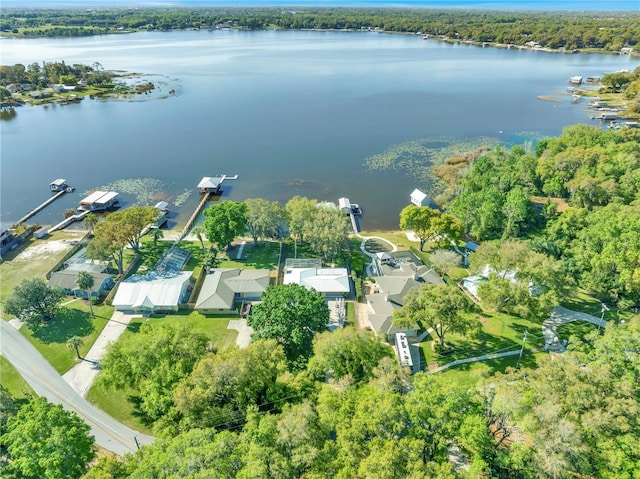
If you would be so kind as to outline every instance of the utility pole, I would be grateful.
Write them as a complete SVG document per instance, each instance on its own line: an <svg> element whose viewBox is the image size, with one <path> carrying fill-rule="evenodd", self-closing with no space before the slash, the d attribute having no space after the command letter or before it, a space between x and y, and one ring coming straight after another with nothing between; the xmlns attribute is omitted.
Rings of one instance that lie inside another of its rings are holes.
<svg viewBox="0 0 640 479"><path fill-rule="evenodd" d="M600 332L603 322L604 318L605 310L606 312L609 308L603 303L601 303L601 316L600 321L598 325L598 332Z"/></svg>
<svg viewBox="0 0 640 479"><path fill-rule="evenodd" d="M528 330L525 329L524 332L523 340L521 349L518 360L516 365L516 369L520 368L519 367L519 364L522 358L525 345L528 333Z"/></svg>

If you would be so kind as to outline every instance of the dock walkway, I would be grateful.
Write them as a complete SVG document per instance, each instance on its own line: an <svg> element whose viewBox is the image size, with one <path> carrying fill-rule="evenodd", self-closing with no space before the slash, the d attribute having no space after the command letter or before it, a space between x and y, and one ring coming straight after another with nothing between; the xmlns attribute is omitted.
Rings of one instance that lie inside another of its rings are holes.
<svg viewBox="0 0 640 479"><path fill-rule="evenodd" d="M66 193L66 190L62 190L57 193L53 196L42 203L35 208L30 211L19 220L15 224L19 224L23 223L30 218L60 197Z"/></svg>
<svg viewBox="0 0 640 479"><path fill-rule="evenodd" d="M175 242L175 244L179 243L187 234L191 227L209 199L211 193L204 193L203 197L197 207L192 214L190 218L189 218L179 236Z"/></svg>
<svg viewBox="0 0 640 479"><path fill-rule="evenodd" d="M65 219L59 223L47 230L47 233L50 234L59 229L63 229L70 224L77 221L81 221L86 215L90 213L89 209L77 214L75 214Z"/></svg>

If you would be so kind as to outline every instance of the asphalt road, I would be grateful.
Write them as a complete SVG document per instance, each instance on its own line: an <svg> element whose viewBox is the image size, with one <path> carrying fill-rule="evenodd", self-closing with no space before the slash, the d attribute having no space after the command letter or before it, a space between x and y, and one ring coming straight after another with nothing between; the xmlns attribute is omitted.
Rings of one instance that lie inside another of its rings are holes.
<svg viewBox="0 0 640 479"><path fill-rule="evenodd" d="M140 446L151 443L154 438L143 434L120 423L84 399L70 386L63 379L34 347L12 326L4 320L0 320L0 353L8 359L39 396L45 397L50 402L62 405L65 409L73 411L91 427L91 433L94 437L96 444L104 448L122 456L127 453L136 451L138 447L136 441Z"/></svg>

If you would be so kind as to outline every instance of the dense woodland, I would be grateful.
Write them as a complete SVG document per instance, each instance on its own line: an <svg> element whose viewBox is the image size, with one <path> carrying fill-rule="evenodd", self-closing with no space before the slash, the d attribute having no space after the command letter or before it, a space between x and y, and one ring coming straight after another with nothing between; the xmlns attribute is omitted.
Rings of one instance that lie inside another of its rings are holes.
<svg viewBox="0 0 640 479"><path fill-rule="evenodd" d="M391 32L422 33L456 40L521 45L533 41L546 48L571 51L589 49L617 52L623 47L635 47L640 40L640 15L636 12L562 12L480 11L421 9L393 9L301 7L289 10L278 8L160 8L66 10L56 9L4 9L0 14L0 32L23 36L75 36L122 32L138 30L207 29L226 27L250 29L374 29Z"/></svg>

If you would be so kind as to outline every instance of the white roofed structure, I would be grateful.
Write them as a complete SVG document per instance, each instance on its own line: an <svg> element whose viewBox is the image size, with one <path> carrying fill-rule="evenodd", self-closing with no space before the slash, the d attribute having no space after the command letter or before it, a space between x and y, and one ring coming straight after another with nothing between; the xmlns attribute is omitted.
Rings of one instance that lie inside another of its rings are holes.
<svg viewBox="0 0 640 479"><path fill-rule="evenodd" d="M326 297L342 297L351 292L349 275L346 268L332 268L305 267L301 268L287 268L284 277L283 284L298 284L308 289L312 289L320 293Z"/></svg>
<svg viewBox="0 0 640 479"><path fill-rule="evenodd" d="M415 205L418 206L428 206L429 202L427 195L420 190L418 189L414 189L412 193L410 195L410 202Z"/></svg>
<svg viewBox="0 0 640 479"><path fill-rule="evenodd" d="M186 302L186 295L192 276L192 272L182 272L166 271L164 272L153 272L146 275L134 275L121 283L114 297L112 304L117 310L125 311L146 312L177 311L180 304Z"/></svg>

